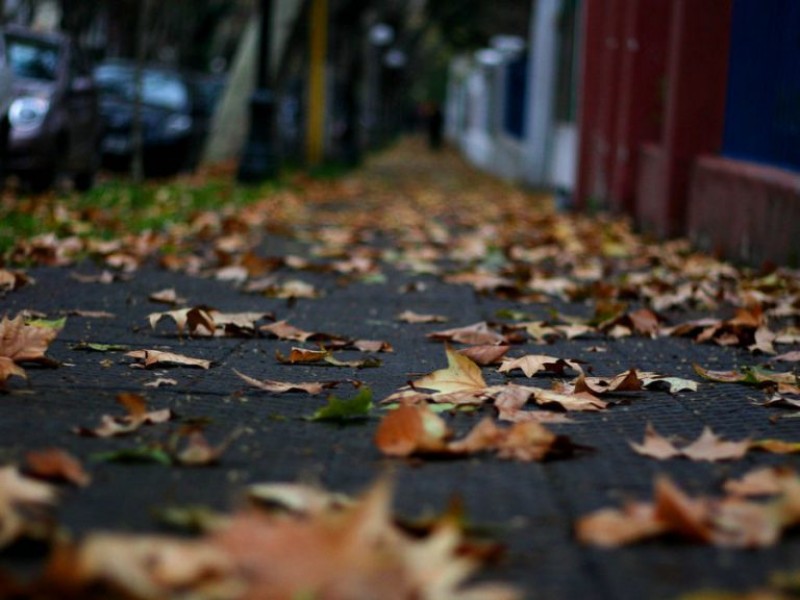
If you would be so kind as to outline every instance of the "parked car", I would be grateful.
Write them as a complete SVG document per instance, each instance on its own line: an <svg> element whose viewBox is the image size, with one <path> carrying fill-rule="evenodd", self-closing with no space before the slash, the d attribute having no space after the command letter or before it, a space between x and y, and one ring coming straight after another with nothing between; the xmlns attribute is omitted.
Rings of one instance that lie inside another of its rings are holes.
<svg viewBox="0 0 800 600"><path fill-rule="evenodd" d="M58 176L65 174L73 178L76 188L84 190L91 186L100 163L99 144L101 125L96 90L89 65L79 50L66 35L58 33L42 33L15 26L6 26L3 30L6 58L12 74L13 99L7 113L8 127L7 172L19 175L35 189L43 189L53 184Z"/></svg>
<svg viewBox="0 0 800 600"><path fill-rule="evenodd" d="M148 66L141 69L141 100L140 107L144 174L153 175L169 175L179 171L187 166L194 135L194 124L190 89L184 77L177 71L164 67ZM111 168L127 168L133 158L134 146L134 127L137 102L137 80L135 64L124 61L114 61L101 64L95 70L95 77L100 90L100 104L105 126L105 132L102 145L104 163Z"/></svg>

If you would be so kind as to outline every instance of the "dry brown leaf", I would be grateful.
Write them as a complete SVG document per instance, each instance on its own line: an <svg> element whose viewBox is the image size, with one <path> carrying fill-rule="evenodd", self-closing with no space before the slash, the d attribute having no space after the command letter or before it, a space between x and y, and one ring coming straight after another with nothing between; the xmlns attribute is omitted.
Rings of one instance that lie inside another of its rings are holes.
<svg viewBox="0 0 800 600"><path fill-rule="evenodd" d="M522 357L510 359L505 359L498 370L500 373L507 373L516 369L520 369L526 377L531 377L540 372L547 372L562 375L567 368L571 369L583 374L583 369L577 361L544 355L533 355L529 354Z"/></svg>
<svg viewBox="0 0 800 600"><path fill-rule="evenodd" d="M174 461L183 466L195 467L200 466L205 466L217 463L221 457L233 441L234 441L245 431L241 429L235 431L220 443L215 446L210 444L203 434L199 431L189 431L186 437L188 439L182 448L172 448L170 454Z"/></svg>
<svg viewBox="0 0 800 600"><path fill-rule="evenodd" d="M385 455L403 457L418 453L436 453L444 451L446 444L446 440L450 437L451 433L444 420L424 405L416 406L402 405L387 414L381 421L376 431L375 438L375 444Z"/></svg>
<svg viewBox="0 0 800 600"><path fill-rule="evenodd" d="M414 597L454 600L461 597L476 600L509 600L517 596L511 589L498 587L465 586L464 582L477 566L475 560L457 555L462 535L450 522L441 525L425 538L414 539L394 525L390 509L390 488L384 483L374 487L364 496L349 506L304 518L277 518L251 511L236 515L229 526L214 532L211 543L225 552L247 578L248 590L242 600L258 600L264 598L295 598L302 594L331 598L362 598L371 596L379 589L381 598L396 600Z"/></svg>
<svg viewBox="0 0 800 600"><path fill-rule="evenodd" d="M126 356L142 361L142 365L135 364L131 366L141 366L148 368L155 365L168 366L184 366L197 367L208 370L211 366L211 361L203 359L194 358L179 354L170 352L151 349L146 350L137 350L126 353Z"/></svg>
<svg viewBox="0 0 800 600"><path fill-rule="evenodd" d="M486 366L498 364L511 347L507 345L480 345L478 346L470 346L459 350L458 352L466 356L480 366Z"/></svg>
<svg viewBox="0 0 800 600"><path fill-rule="evenodd" d="M18 289L21 287L34 283L34 279L21 271L4 269L0 268L0 294Z"/></svg>
<svg viewBox="0 0 800 600"><path fill-rule="evenodd" d="M610 548L614 548L658 536L668 531L668 524L658 518L653 505L648 503L627 503L620 509L606 508L600 509L578 520L575 526L575 536L580 543Z"/></svg>
<svg viewBox="0 0 800 600"><path fill-rule="evenodd" d="M57 328L27 324L22 316L18 315L15 319L0 318L0 357L6 357L18 364L30 362L53 365L54 361L44 355L50 344L58 335L61 328Z"/></svg>
<svg viewBox="0 0 800 600"><path fill-rule="evenodd" d="M545 407L554 407L568 411L596 411L605 409L608 405L606 402L587 391L561 390L559 385L553 389L532 388L535 401L538 405Z"/></svg>
<svg viewBox="0 0 800 600"><path fill-rule="evenodd" d="M498 419L502 421L516 422L529 421L536 421L546 423L569 423L573 421L561 413L556 413L548 411L531 411L523 409L535 392L534 388L512 384L508 384L504 386L494 386L488 389L486 395L491 398L494 405L498 412Z"/></svg>
<svg viewBox="0 0 800 600"><path fill-rule="evenodd" d="M435 340L461 343L471 345L502 345L506 343L506 337L492 330L486 322L479 322L472 325L429 333L426 337Z"/></svg>
<svg viewBox="0 0 800 600"><path fill-rule="evenodd" d="M639 376L635 368L620 374L610 379L598 377L587 377L582 374L578 377L574 384L574 393L587 392L594 395L601 395L607 393L638 391L642 390L643 386Z"/></svg>
<svg viewBox="0 0 800 600"><path fill-rule="evenodd" d="M160 535L140 535L97 532L89 535L78 544L57 546L51 558L45 575L50 588L67 597L75 598L97 594L136 599L174 598L185 595L189 589L193 597L220 600L233 600L242 597L246 590L245 583L231 560L224 551L203 540L188 540Z"/></svg>
<svg viewBox="0 0 800 600"><path fill-rule="evenodd" d="M144 425L165 423L175 417L171 409L164 409L148 412L145 398L139 394L127 393L119 393L116 400L126 409L127 415L121 416L102 415L100 426L93 429L81 427L75 428L73 432L83 436L105 438L128 434L134 432Z"/></svg>
<svg viewBox="0 0 800 600"><path fill-rule="evenodd" d="M724 490L734 496L768 496L780 494L786 487L787 483L796 478L797 474L792 469L785 467L762 467L748 472L740 478L728 480L724 483Z"/></svg>
<svg viewBox="0 0 800 600"><path fill-rule="evenodd" d="M684 456L693 460L703 460L711 462L723 460L733 460L741 458L746 454L750 447L750 440L744 440L736 442L725 441L720 438L708 427L704 427L700 437L689 445L684 447L681 451Z"/></svg>
<svg viewBox="0 0 800 600"><path fill-rule="evenodd" d="M667 533L674 533L690 541L732 548L757 548L775 545L783 530L800 522L800 477L794 476L781 481L778 494L767 503L758 503L734 497L715 499L690 497L665 476L658 477L654 485L654 503L637 505L636 514L612 509L603 509L579 519L576 525L577 538L584 543L614 547Z"/></svg>
<svg viewBox="0 0 800 600"><path fill-rule="evenodd" d="M80 461L64 450L56 448L49 448L41 450L28 452L25 457L25 471L38 478L69 482L78 486L87 486L91 480L90 476L81 465Z"/></svg>
<svg viewBox="0 0 800 600"><path fill-rule="evenodd" d="M174 288L166 288L152 293L148 296L149 300L153 302L171 305L177 305L186 303L186 299L179 296Z"/></svg>
<svg viewBox="0 0 800 600"><path fill-rule="evenodd" d="M39 537L43 535L49 535L51 527L46 518L46 510L55 504L57 497L56 489L49 484L26 477L20 473L15 466L0 467L0 549L25 536Z"/></svg>
<svg viewBox="0 0 800 600"><path fill-rule="evenodd" d="M426 455L459 456L488 451L495 453L501 458L526 462L543 460L547 458L570 455L577 448L567 437L554 434L536 421L520 421L507 428L499 428L490 417L485 418L460 440L448 441L452 434L443 419L431 411L426 404L418 405L403 405L387 414L380 423L374 439L377 446L385 455L396 456Z"/></svg>
<svg viewBox="0 0 800 600"><path fill-rule="evenodd" d="M444 346L448 363L448 367L429 374L412 383L412 387L434 390L439 393L470 392L480 392L487 387L479 366L466 356L455 351L448 346Z"/></svg>
<svg viewBox="0 0 800 600"><path fill-rule="evenodd" d="M425 314L417 313L411 310L406 310L396 316L399 321L413 324L426 323L436 323L445 322L448 320L446 316L434 314Z"/></svg>
<svg viewBox="0 0 800 600"><path fill-rule="evenodd" d="M4 388L6 380L13 376L17 376L26 379L27 377L25 370L19 366L10 358L4 356L0 356L0 389Z"/></svg>
<svg viewBox="0 0 800 600"><path fill-rule="evenodd" d="M676 457L681 455L681 451L676 448L670 441L659 434L649 421L646 427L644 441L640 444L633 442L629 442L630 445L638 454L659 460L663 460Z"/></svg>
<svg viewBox="0 0 800 600"><path fill-rule="evenodd" d="M638 454L659 460L664 460L677 457L683 457L696 461L705 461L712 462L741 459L751 447L750 439L736 442L726 441L717 436L709 427L705 427L699 437L691 443L679 448L658 433L650 422L648 423L643 443L639 444L630 441L631 446Z"/></svg>
<svg viewBox="0 0 800 600"><path fill-rule="evenodd" d="M296 392L304 392L312 395L316 395L327 389L335 387L337 382L309 382L293 383L270 380L259 380L244 374L235 369L234 372L242 379L249 384L264 391L278 394Z"/></svg>

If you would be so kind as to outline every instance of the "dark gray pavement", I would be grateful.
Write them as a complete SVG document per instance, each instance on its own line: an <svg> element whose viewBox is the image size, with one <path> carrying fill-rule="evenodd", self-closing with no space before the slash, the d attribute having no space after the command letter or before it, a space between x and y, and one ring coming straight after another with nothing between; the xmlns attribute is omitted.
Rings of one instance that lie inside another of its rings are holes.
<svg viewBox="0 0 800 600"><path fill-rule="evenodd" d="M483 571L485 578L519 584L528 599L666 599L707 587L741 591L763 584L773 571L800 570L800 531L789 532L776 547L759 550L719 549L667 538L612 550L581 546L573 539L572 526L578 517L603 506L618 506L625 498L650 499L654 475L666 472L690 493L720 495L722 481L767 463L800 467L799 457L751 453L737 462L697 463L679 459L660 462L634 454L627 441L641 439L648 420L663 433L692 441L706 424L726 438L775 438L800 441L800 419L769 419L789 412L755 405L764 393L744 386L702 382L698 391L671 395L665 392L638 393L603 412L572 414L573 423L549 426L596 450L567 459L534 464L505 461L485 455L459 460L396 460L384 458L371 441L382 412L376 410L367 421L344 426L303 421L326 400L301 394L275 395L251 389L233 373L235 369L257 378L296 381L359 379L372 388L380 400L415 377L446 365L442 344L425 339L427 332L496 318L498 308L523 309L547 320L553 307L574 315L590 312L589 304L562 302L525 304L476 293L470 286L445 284L439 276L414 274L383 264L384 282L341 282L339 273L290 273L325 291L323 298L290 301L243 293L232 283L162 270L151 258L127 280L106 284L78 283L70 273L98 273L102 267L89 260L64 268L38 267L27 270L37 281L0 299L1 314L33 309L54 317L72 309L110 311L114 319L71 317L47 354L62 364L57 369L27 367L29 381L10 380L8 393L0 395L0 459L18 462L28 450L57 445L84 460L94 480L87 488L65 491L58 511L59 521L76 536L98 529L144 532L160 530L153 512L167 505L202 504L225 512L239 506L244 485L258 482L314 480L335 491L358 493L386 469L395 472L397 512L410 517L441 511L454 495L462 499L472 522L490 529L507 548L503 559ZM166 320L151 331L146 316L169 308L147 301L148 294L171 286L192 305L205 304L226 312L267 310L303 329L390 341L395 352L381 354L382 367L358 370L315 365L282 365L273 356L297 344L266 338L181 338ZM176 425L149 427L132 436L109 439L82 438L70 431L74 426L95 426L103 414L121 414L114 397L123 390L143 393L153 409L171 407L183 418L208 418L207 437L216 442L241 426L248 428L215 466L200 468L95 462L93 454L163 439ZM599 375L612 375L633 367L698 380L691 363L722 370L765 361L744 349L696 344L686 339L632 337L614 340L598 335L541 346L529 342L513 346L510 356L539 352L584 361ZM74 349L81 342L124 344L132 348L160 348L214 361L211 369L171 368L135 369L123 352L96 353ZM362 176L368 179L421 178L427 168L444 178L452 160L415 157L374 162ZM0 568L19 573L33 573L42 560L38 553L13 547L0 553ZM398 322L395 315L406 309L448 315L449 323L412 325ZM271 256L286 248L301 252L306 246L267 235L258 251ZM459 433L468 430L486 410L447 417ZM462 190L454 178L435 191L457 200ZM153 389L143 385L159 376L174 378L178 385ZM423 282L424 290L407 293L397 291L405 284ZM487 367L487 381L501 383L509 379ZM520 382L547 387L548 376ZM342 384L334 393L350 396L351 388ZM601 354L591 350L600 344L609 350ZM730 315L725 306L715 315ZM690 315L674 314L676 322ZM390 244L380 235L375 243Z"/></svg>

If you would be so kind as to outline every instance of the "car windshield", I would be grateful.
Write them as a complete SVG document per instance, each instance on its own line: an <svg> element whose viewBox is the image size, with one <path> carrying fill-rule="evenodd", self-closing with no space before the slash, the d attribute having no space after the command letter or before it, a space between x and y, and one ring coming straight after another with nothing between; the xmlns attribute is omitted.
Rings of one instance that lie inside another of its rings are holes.
<svg viewBox="0 0 800 600"><path fill-rule="evenodd" d="M46 41L6 35L6 51L9 64L13 73L16 77L49 81L55 81L58 75L59 47L55 44Z"/></svg>
<svg viewBox="0 0 800 600"><path fill-rule="evenodd" d="M180 78L169 73L149 70L143 70L142 75L142 103L149 105L179 111L186 110L189 100L188 89ZM99 68L95 73L98 86L103 94L134 102L136 96L135 75L135 70L131 68L111 66Z"/></svg>

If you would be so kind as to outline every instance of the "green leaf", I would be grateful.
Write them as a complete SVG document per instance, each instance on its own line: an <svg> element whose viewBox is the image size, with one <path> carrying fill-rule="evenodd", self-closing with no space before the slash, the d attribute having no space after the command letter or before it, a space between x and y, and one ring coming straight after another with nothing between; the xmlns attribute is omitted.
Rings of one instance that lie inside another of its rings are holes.
<svg viewBox="0 0 800 600"><path fill-rule="evenodd" d="M126 351L130 349L130 346L119 344L108 344L85 342L81 342L72 346L72 350L78 350L100 352L107 352Z"/></svg>
<svg viewBox="0 0 800 600"><path fill-rule="evenodd" d="M367 418L373 406L372 400L373 396L372 390L368 387L364 385L354 397L350 398L340 398L334 395L329 396L327 405L318 409L314 414L304 418L311 421L322 421L345 422L350 420Z"/></svg>
<svg viewBox="0 0 800 600"><path fill-rule="evenodd" d="M224 523L226 519L222 514L205 505L188 505L186 506L170 506L162 508L158 508L153 511L156 519L160 524L175 529L192 533L200 533L209 531Z"/></svg>
<svg viewBox="0 0 800 600"><path fill-rule="evenodd" d="M158 463L168 466L172 465L172 459L168 453L161 448L155 447L144 446L142 447L131 448L93 454L91 458L96 461L101 462L134 463Z"/></svg>
<svg viewBox="0 0 800 600"><path fill-rule="evenodd" d="M50 320L44 319L36 319L30 320L26 322L27 325L32 326L57 330L61 330L65 326L67 319L66 317L61 317L63 318Z"/></svg>

